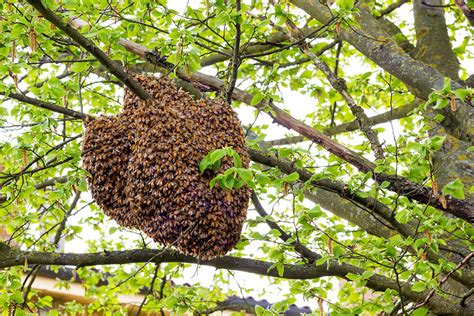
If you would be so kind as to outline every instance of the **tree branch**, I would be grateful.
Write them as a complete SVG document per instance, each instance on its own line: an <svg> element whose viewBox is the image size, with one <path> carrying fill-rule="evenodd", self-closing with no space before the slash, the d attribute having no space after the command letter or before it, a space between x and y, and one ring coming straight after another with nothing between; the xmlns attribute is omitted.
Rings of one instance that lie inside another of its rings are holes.
<svg viewBox="0 0 474 316"><path fill-rule="evenodd" d="M389 14L400 7L406 3L410 2L412 0L399 0L396 2L391 4L384 9L380 10L379 13L380 15L377 17L379 18L385 15Z"/></svg>
<svg viewBox="0 0 474 316"><path fill-rule="evenodd" d="M470 259L474 257L474 252L472 252L467 256L460 262L459 262L457 266L444 276L440 281L438 285L440 287L457 271L464 265L468 264L470 260ZM414 310L428 304L429 300L432 298L435 293L435 289L432 289L422 302L418 303L419 304L414 305L412 309Z"/></svg>
<svg viewBox="0 0 474 316"><path fill-rule="evenodd" d="M303 53L310 57L314 65L324 73L332 87L344 98L354 116L355 116L359 126L362 131L366 136L370 143L376 157L378 159L382 160L384 157L384 153L376 132L371 129L371 123L368 118L363 109L357 104L349 93L344 80L338 77L329 67L326 63L319 59L317 55L312 52L310 46L304 40L299 46ZM290 37L300 41L301 38L301 32L297 26L292 21L287 18L286 23Z"/></svg>
<svg viewBox="0 0 474 316"><path fill-rule="evenodd" d="M25 95L12 92L8 94L8 97L23 102L42 108L68 116L83 120L90 116L84 113L79 112L74 110L58 106L54 104L29 97ZM6 94L4 92L0 92L1 96Z"/></svg>
<svg viewBox="0 0 474 316"><path fill-rule="evenodd" d="M376 125L388 122L394 120L402 118L407 117L410 112L417 108L419 101L415 101L403 106L399 107L381 114L373 116L368 118L372 125ZM353 121L325 129L323 132L325 135L330 136L336 135L342 133L354 131L359 129L359 125L357 120L353 120ZM262 142L262 147L270 147L284 145L288 145L296 143L305 141L307 139L303 136L293 136L284 138L270 141L266 141Z"/></svg>
<svg viewBox="0 0 474 316"><path fill-rule="evenodd" d="M334 260L321 265L306 265L284 264L283 274L279 275L277 269L272 267L274 263L265 261L227 256L218 258L208 261L204 261L169 250L152 249L139 249L123 251L106 251L95 253L63 253L31 252L7 249L0 260L0 268L23 266L26 261L30 264L55 265L68 265L80 267L99 265L121 264L147 262L161 263L166 262L180 262L204 265L214 267L218 269L227 269L274 277L280 277L288 279L315 279L327 276L334 276L346 278L349 273L360 275L366 270L346 264L341 264ZM474 306L470 305L463 307L456 303L442 298L434 294L427 304L434 313L456 313L468 315L474 313ZM367 287L377 291L384 291L388 289L399 290L396 282L382 275L373 274L367 281ZM425 299L429 291L418 293L411 290L411 284L407 283L401 287L401 295L414 302Z"/></svg>
<svg viewBox="0 0 474 316"><path fill-rule="evenodd" d="M472 25L470 26L474 26L474 9L472 9L466 4L464 0L455 0L456 5L458 6L465 16L470 24Z"/></svg>
<svg viewBox="0 0 474 316"><path fill-rule="evenodd" d="M236 85L238 74L238 70L241 63L240 51L241 31L241 27L240 22L236 21L235 24L236 33L235 36L235 42L233 50L232 63L232 70L229 85L225 94L227 102L231 105L232 99L232 93ZM236 13L240 14L241 4L240 0L236 0Z"/></svg>
<svg viewBox="0 0 474 316"><path fill-rule="evenodd" d="M67 176L62 176L60 177L56 177L48 179L38 184L34 185L35 189L39 190L42 189L43 189L49 186L52 186L57 183L66 183L70 178Z"/></svg>
<svg viewBox="0 0 474 316"><path fill-rule="evenodd" d="M283 42L290 39L287 36L287 35L281 32L277 32L277 33L270 35L266 43L263 43L247 45L245 49L241 53L249 55L262 52L267 51L275 47L276 44ZM202 67L206 67L217 63L225 61L231 58L233 51L229 49L225 50L221 53L202 58L200 63Z"/></svg>
<svg viewBox="0 0 474 316"><path fill-rule="evenodd" d="M242 58L253 58L257 56L262 56L269 55L275 52L267 52L279 45L283 42L290 40L287 34L283 32L276 32L268 37L268 39L263 43L258 43L247 45L245 45L241 51ZM202 67L206 67L232 58L233 51L229 49L217 54L202 58L200 63ZM304 34L310 38L314 36L316 28L311 28L307 29L303 29Z"/></svg>
<svg viewBox="0 0 474 316"><path fill-rule="evenodd" d="M56 232L55 236L53 240L53 244L56 248L58 247L61 240L62 235L66 227L66 223L68 219L71 215L73 211L76 207L79 201L81 195L81 191L77 191L70 206L68 210L64 215L64 216Z"/></svg>
<svg viewBox="0 0 474 316"><path fill-rule="evenodd" d="M304 259L308 259L309 263L313 263L321 257L321 256L311 250L303 245L299 242L295 240L290 243L294 248ZM279 238L285 242L286 242L292 237L284 231L277 223L269 220L266 220L267 225L272 229L276 229L280 234ZM251 200L256 209L258 214L263 217L269 216L263 207L260 202L256 193L252 190Z"/></svg>
<svg viewBox="0 0 474 316"><path fill-rule="evenodd" d="M120 65L111 60L108 56L91 41L82 35L71 26L63 21L63 20L52 11L45 7L41 2L41 0L28 0L29 3L46 19L65 33L81 46L94 56L103 65L132 91L138 96L143 99L150 99L151 97L133 78L123 71Z"/></svg>
<svg viewBox="0 0 474 316"><path fill-rule="evenodd" d="M281 63L277 60L268 61L257 59L256 60L261 64L264 66L274 67L277 63L279 67L277 68L282 69L303 64L311 61L312 60L308 57L304 57L297 60L291 62ZM336 40L321 48L318 52L314 53L318 56L322 55L323 53L332 48L337 44L341 43L341 41L340 40Z"/></svg>

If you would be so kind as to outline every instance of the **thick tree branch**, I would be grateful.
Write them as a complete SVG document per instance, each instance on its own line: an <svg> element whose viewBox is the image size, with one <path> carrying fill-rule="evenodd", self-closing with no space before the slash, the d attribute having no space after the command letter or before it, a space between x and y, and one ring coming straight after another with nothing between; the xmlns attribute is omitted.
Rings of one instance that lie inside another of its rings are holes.
<svg viewBox="0 0 474 316"><path fill-rule="evenodd" d="M82 35L71 26L63 21L63 20L52 11L45 7L41 2L41 0L28 0L29 3L46 19L65 33L90 53L113 74L138 96L143 99L149 99L151 97L132 77L125 73L121 66L113 61L100 49L90 40Z"/></svg>
<svg viewBox="0 0 474 316"><path fill-rule="evenodd" d="M406 117L419 105L419 101L415 101L403 106L399 107L381 114L370 117L368 119L373 126ZM323 132L326 136L331 136L339 134L359 130L359 125L357 120L353 120L353 121L325 129ZM284 145L288 145L301 142L308 140L303 136L293 136L284 138L270 141L266 141L262 142L262 146L267 147L279 146Z"/></svg>
<svg viewBox="0 0 474 316"><path fill-rule="evenodd" d="M55 185L57 183L65 183L71 178L66 176L60 176L62 177L57 177L48 179L38 184L34 185L35 189L39 190L42 189L46 188L46 187Z"/></svg>
<svg viewBox="0 0 474 316"><path fill-rule="evenodd" d="M8 97L23 102L42 108L68 116L83 120L90 116L86 114L66 108L47 102L32 98L25 95L12 92L8 94ZM0 94L4 95L6 94L0 91Z"/></svg>
<svg viewBox="0 0 474 316"><path fill-rule="evenodd" d="M380 25L384 27L384 29L402 50L411 56L413 56L415 51L415 47L411 42L405 35L399 27L392 22L385 18L379 18L378 21Z"/></svg>
<svg viewBox="0 0 474 316"><path fill-rule="evenodd" d="M22 266L27 262L31 264L54 265L69 265L79 267L102 265L148 262L160 263L167 262L182 262L210 266L219 269L227 269L274 277L280 277L288 279L314 279L327 276L334 276L346 278L349 273L360 275L366 270L346 264L341 264L334 260L321 265L301 265L285 264L283 272L280 276L277 269L272 267L273 263L265 261L227 256L218 258L208 261L204 261L169 250L160 250L140 249L124 251L107 251L95 253L63 253L31 252L15 250L9 250L10 248L2 243L0 243L3 255L0 259L0 268ZM474 307L470 305L463 307L455 302L444 299L434 294L427 304L434 313L457 313L461 315L473 315ZM367 281L367 287L377 291L384 291L389 288L398 291L399 287L395 281L381 275L373 274ZM411 284L407 283L401 287L401 295L414 302L421 301L429 295L429 290L419 293L411 290Z"/></svg>
<svg viewBox="0 0 474 316"><path fill-rule="evenodd" d="M412 0L399 0L396 2L391 4L384 9L379 11L380 15L379 17L389 14L400 7L406 3L410 2Z"/></svg>
<svg viewBox="0 0 474 316"><path fill-rule="evenodd" d="M443 8L429 6L432 5L442 5L443 1L439 0L413 0L413 10L415 22L416 38L416 53L414 58L424 63L432 66L446 76L454 80L459 80L458 71L459 73L459 64L457 57L452 48L450 36L449 36Z"/></svg>
<svg viewBox="0 0 474 316"><path fill-rule="evenodd" d="M369 234L383 238L389 238L400 233L397 229L376 212L364 206L347 199L341 199L337 193L321 188L312 188L304 191L305 198L319 205L324 209L333 214L359 227ZM407 231L412 230L411 223L405 224Z"/></svg>
<svg viewBox="0 0 474 316"><path fill-rule="evenodd" d="M393 191L424 204L430 205L438 209L454 215L470 222L474 222L474 205L467 201L457 199L450 196L446 196L446 209L440 200L438 192L433 192L432 188L426 187L399 176L382 173L374 173L375 165L359 155L343 146L331 140L330 138L311 127L292 117L282 110L272 105L270 106L273 112L272 116L275 121L288 128L296 131L323 147L333 154L353 165L363 172L372 172L374 180L380 183L386 181L390 183L388 188Z"/></svg>

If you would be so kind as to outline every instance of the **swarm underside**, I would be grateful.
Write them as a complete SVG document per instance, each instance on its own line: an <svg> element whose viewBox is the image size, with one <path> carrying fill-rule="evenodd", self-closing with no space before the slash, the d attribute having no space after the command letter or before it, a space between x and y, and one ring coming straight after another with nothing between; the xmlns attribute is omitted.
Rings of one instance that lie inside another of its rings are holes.
<svg viewBox="0 0 474 316"><path fill-rule="evenodd" d="M230 158L223 159L221 168L217 172L206 171L202 176L199 172L199 162L209 151L230 146L239 153L245 168L249 163L249 156L245 148L245 140L239 120L229 104L220 99L195 101L188 93L177 89L169 79L143 76L134 77L153 98L149 100L141 100L130 91L126 92L123 111L115 117L101 117L87 122L83 148L83 166L92 175L88 180L94 199L106 214L123 226L137 228L161 244L174 247L184 253L206 260L227 253L239 240L249 201L249 189L245 187L228 192L219 188L210 189L209 184L212 178L232 166Z"/></svg>

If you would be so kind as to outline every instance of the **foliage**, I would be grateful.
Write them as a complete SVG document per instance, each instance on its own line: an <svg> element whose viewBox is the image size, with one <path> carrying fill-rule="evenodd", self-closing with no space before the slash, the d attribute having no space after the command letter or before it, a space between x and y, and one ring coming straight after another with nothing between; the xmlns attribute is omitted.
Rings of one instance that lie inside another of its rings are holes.
<svg viewBox="0 0 474 316"><path fill-rule="evenodd" d="M119 295L134 295L148 291L141 310L203 313L218 309L217 303L232 295L251 295L277 303L270 308L255 307L256 315L273 315L283 312L293 303L310 305L314 313L357 314L401 313L425 316L427 312L469 314L474 304L468 296L463 307L460 301L474 283L468 255L472 256L474 231L469 219L458 216L452 202L469 209L473 204L472 99L473 29L455 5L433 8L448 20L425 30L407 18L413 5L420 5L425 9L414 12L417 21L430 15L420 1L320 1L298 0L289 1L237 0L187 1L113 1L103 0L59 1L45 0L41 2L92 42L112 60L119 69L165 75L188 80L208 98L235 96L232 105L243 122L253 163L249 169L242 168L239 155L231 148L217 148L201 158L200 172L217 172L210 185L229 190L247 185L255 191L240 243L229 255L239 264L231 267L215 262L205 263L165 259L157 255L145 261L134 258L120 264L76 267L92 304L84 305L69 301L50 310L50 315L96 313L123 315L133 308L119 303ZM87 193L86 172L81 169L81 139L84 116L115 115L121 110L124 85L105 65L43 16L28 1L0 0L0 189L0 237L5 230L0 252L0 310L21 315L52 307L52 298L28 287L21 279L35 279L35 259L24 252L47 253L94 252L100 254L133 249L146 250L159 247L139 232L127 230L106 218ZM160 56L160 61L145 60L119 44L119 38L131 41L150 49L146 56ZM220 81L218 86L191 76L198 71ZM454 55L457 77L447 69L451 55L441 50L447 47ZM233 159L234 167L219 173L221 159ZM58 106L60 110L22 99L23 95ZM239 274L239 270L261 275L262 282L240 280L258 277ZM383 157L375 155L374 134L380 141ZM332 83L320 65L325 64L338 80ZM70 280L57 281L58 289L69 288ZM20 250L21 263L7 261ZM233 51L237 36L241 41L238 55ZM442 44L436 36L447 31L448 36ZM50 266L57 272L67 264ZM404 190L406 184L413 184L416 190ZM157 253L167 259L167 248ZM431 60L424 59L430 54L439 54ZM67 115L64 109L77 111Z"/></svg>

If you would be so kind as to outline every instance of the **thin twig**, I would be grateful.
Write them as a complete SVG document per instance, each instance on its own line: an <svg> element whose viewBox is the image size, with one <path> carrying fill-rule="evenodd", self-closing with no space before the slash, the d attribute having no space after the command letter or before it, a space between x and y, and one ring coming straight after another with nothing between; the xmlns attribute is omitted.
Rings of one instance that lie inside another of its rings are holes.
<svg viewBox="0 0 474 316"><path fill-rule="evenodd" d="M53 241L53 245L57 248L59 247L59 242L60 244L62 234L66 226L66 223L71 214L76 207L81 195L81 191L77 191L77 192L67 212L65 213L63 218L57 230Z"/></svg>
<svg viewBox="0 0 474 316"><path fill-rule="evenodd" d="M474 252L471 252L470 254L465 257L462 261L458 263L456 267L444 276L442 280L437 284L440 288L451 276L454 273L458 270L463 266L467 264L470 260L470 259L474 257ZM423 301L413 306L412 310L415 310L427 304L431 298L432 298L435 293L435 289L432 289Z"/></svg>
<svg viewBox="0 0 474 316"><path fill-rule="evenodd" d="M339 42L337 46L335 62L334 73L337 77L338 75L339 66L340 62L340 58L342 47L342 42L343 41ZM337 101L335 101L334 100L333 105L330 111L331 113L331 120L329 126L332 127L335 125L335 117L337 105Z"/></svg>
<svg viewBox="0 0 474 316"><path fill-rule="evenodd" d="M299 254L305 259L309 260L309 263L312 263L321 257L317 254L303 245L297 240L290 243ZM271 221L267 219L266 222L269 227L276 230L280 233L279 238L286 242L293 236L288 234L275 222ZM269 215L265 210L260 202L258 197L254 191L252 191L251 199L254 206L260 216L265 217Z"/></svg>
<svg viewBox="0 0 474 316"><path fill-rule="evenodd" d="M240 22L237 20L241 17L238 15L235 25L236 32L235 37L235 42L233 50L232 65L232 71L228 88L226 92L226 99L229 104L232 102L232 94L236 84L238 74L238 70L241 64L240 53L241 28ZM241 14L240 9L241 11L241 4L240 0L236 0L236 13Z"/></svg>
<svg viewBox="0 0 474 316"><path fill-rule="evenodd" d="M153 292L154 286L158 273L160 266L160 264L156 264L155 267L153 277L150 283L150 285L136 313L136 316L139 316L141 312L143 307L145 304L147 300L147 296L151 293Z"/></svg>

